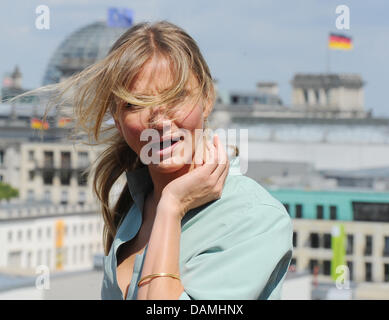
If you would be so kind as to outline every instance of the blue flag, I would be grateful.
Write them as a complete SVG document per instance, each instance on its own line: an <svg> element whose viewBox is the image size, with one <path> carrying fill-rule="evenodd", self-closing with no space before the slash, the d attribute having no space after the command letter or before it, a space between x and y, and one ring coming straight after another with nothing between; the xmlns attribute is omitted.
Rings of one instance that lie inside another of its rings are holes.
<svg viewBox="0 0 389 320"><path fill-rule="evenodd" d="M133 22L133 10L128 8L113 8L113 7L108 9L108 14L107 25L111 27L128 27L132 26Z"/></svg>

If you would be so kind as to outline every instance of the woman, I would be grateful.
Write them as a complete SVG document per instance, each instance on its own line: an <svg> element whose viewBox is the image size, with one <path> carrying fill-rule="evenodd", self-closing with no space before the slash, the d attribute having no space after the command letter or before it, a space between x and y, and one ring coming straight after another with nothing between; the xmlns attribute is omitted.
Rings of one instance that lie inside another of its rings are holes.
<svg viewBox="0 0 389 320"><path fill-rule="evenodd" d="M119 111L114 117L116 126L121 137L136 154L138 160L147 142L140 139L141 132L147 128L153 128L161 132L166 124L169 139L182 129L191 132L190 138L175 143L171 156L178 161L151 163L126 172L128 189L124 189L121 198L128 198L129 191L134 203L124 217L116 233L110 233L114 240L106 258L102 294L103 299L255 299L280 298L280 289L292 255L292 230L291 221L283 206L253 180L238 174L239 168L238 158L233 162L230 170L226 154L216 137L206 150L204 164L188 163L180 154L181 149L190 149L190 158L194 159L197 152L202 152L202 147L196 148L195 129L203 129L214 104L214 91L210 72L194 40L180 28L167 22L151 24L139 24L127 31L111 48L110 53L118 52L119 57L111 62L127 59L129 65L137 64L134 70L126 71L131 79L128 89L130 94L117 95L123 104L118 103ZM159 95L166 95L154 104L160 108L142 107L142 103Z"/></svg>
<svg viewBox="0 0 389 320"><path fill-rule="evenodd" d="M282 284L292 256L292 226L290 217L283 206L255 181L240 174L238 156L229 161L225 150L216 135L211 142L206 135L195 134L206 129L206 121L212 110L215 94L210 71L195 41L182 29L166 21L152 24L142 22L132 27L117 40L105 58L60 85L61 98L71 87L76 124L98 143L110 144L99 157L94 170L94 191L101 202L104 221L104 245L105 249L104 276L101 293L104 299L280 299ZM110 189L123 173L127 181L114 205L110 204ZM142 135L149 128L160 134L158 139L146 140ZM102 130L102 123L112 115L115 124ZM149 146L158 156L148 163L149 152L145 151ZM114 132L105 139L101 139L100 132ZM173 145L165 146L160 142L166 139Z"/></svg>

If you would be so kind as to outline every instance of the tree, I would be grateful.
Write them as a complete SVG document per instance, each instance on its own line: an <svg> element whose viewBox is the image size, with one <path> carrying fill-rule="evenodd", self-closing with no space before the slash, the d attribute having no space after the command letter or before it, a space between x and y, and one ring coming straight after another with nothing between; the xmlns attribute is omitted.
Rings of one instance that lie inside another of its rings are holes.
<svg viewBox="0 0 389 320"><path fill-rule="evenodd" d="M5 199L8 201L9 199L14 197L18 197L19 193L17 189L12 188L9 184L4 183L0 181L0 200Z"/></svg>

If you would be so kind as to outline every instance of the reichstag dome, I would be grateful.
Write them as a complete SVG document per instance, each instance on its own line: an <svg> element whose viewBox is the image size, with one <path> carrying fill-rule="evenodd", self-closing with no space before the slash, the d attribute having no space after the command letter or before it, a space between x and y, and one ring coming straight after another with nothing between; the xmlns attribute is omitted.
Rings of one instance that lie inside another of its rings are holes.
<svg viewBox="0 0 389 320"><path fill-rule="evenodd" d="M105 57L113 43L128 29L124 27L109 27L105 21L99 21L83 27L70 34L59 46L51 57L43 78L42 85L60 82L62 78L65 78L73 74L82 70L97 61Z"/></svg>

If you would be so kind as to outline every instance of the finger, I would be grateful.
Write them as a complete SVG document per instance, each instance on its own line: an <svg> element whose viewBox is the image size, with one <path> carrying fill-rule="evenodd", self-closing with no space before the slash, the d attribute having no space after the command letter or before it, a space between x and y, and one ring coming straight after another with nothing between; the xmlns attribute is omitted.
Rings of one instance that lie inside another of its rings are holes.
<svg viewBox="0 0 389 320"><path fill-rule="evenodd" d="M215 188L219 190L223 190L226 179L228 175L229 169L229 165L227 165L224 169L224 170L220 176L215 186Z"/></svg>
<svg viewBox="0 0 389 320"><path fill-rule="evenodd" d="M212 173L217 166L217 158L216 149L214 145L212 145L210 141L207 141L208 150L205 162L203 166L209 175Z"/></svg>
<svg viewBox="0 0 389 320"><path fill-rule="evenodd" d="M199 167L204 163L205 151L206 147L205 146L204 140L205 139L201 138L196 141L194 160L194 168L198 168Z"/></svg>
<svg viewBox="0 0 389 320"><path fill-rule="evenodd" d="M229 166L228 156L227 153L218 136L216 136L216 147L218 151L218 164L217 168L213 171L212 176L214 176L216 180L217 179L220 177L225 170L226 167Z"/></svg>

